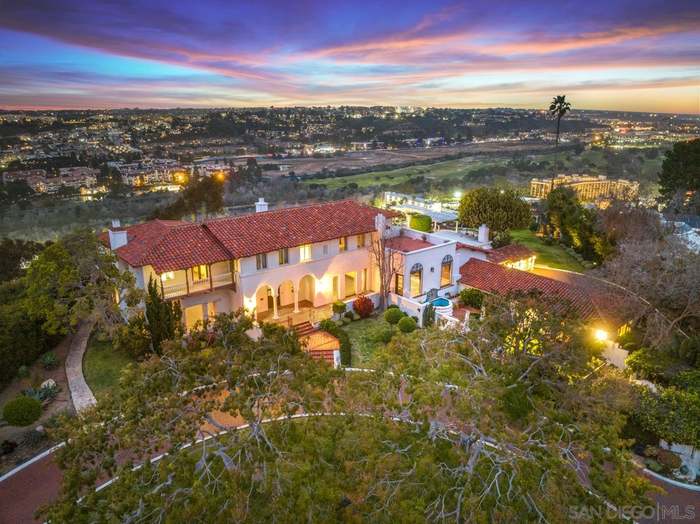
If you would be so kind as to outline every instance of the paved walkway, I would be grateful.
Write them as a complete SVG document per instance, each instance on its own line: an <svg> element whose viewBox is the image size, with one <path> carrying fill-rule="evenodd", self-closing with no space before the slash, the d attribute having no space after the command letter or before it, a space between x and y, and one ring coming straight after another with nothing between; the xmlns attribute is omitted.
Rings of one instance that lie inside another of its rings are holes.
<svg viewBox="0 0 700 524"><path fill-rule="evenodd" d="M96 400L84 377L82 364L84 355L89 338L93 328L93 323L83 323L72 340L70 350L65 362L67 379L72 401L75 409L77 413L96 404Z"/></svg>

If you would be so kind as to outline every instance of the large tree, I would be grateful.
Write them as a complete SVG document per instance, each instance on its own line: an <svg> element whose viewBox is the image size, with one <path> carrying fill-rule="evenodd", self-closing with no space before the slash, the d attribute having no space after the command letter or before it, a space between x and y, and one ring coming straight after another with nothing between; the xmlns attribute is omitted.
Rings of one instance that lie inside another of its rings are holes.
<svg viewBox="0 0 700 524"><path fill-rule="evenodd" d="M0 243L0 281L11 280L20 276L24 273L29 263L45 246L41 243L27 240L4 238Z"/></svg>
<svg viewBox="0 0 700 524"><path fill-rule="evenodd" d="M460 202L458 213L458 220L464 226L473 228L478 227L482 224L486 224L494 234L512 229L519 229L527 227L531 219L531 214L529 205L521 199L518 193L511 189L501 189L489 187L483 187L465 193Z"/></svg>
<svg viewBox="0 0 700 524"><path fill-rule="evenodd" d="M149 333L154 352L160 353L162 344L166 340L172 340L181 335L182 327L182 312L178 301L166 301L163 296L158 282L150 278L148 286L145 303L146 308L145 313Z"/></svg>
<svg viewBox="0 0 700 524"><path fill-rule="evenodd" d="M78 419L67 419L57 435L67 443L56 454L64 473L64 490L42 517L51 522L87 522L97 515L104 520L297 522L301 516L308 521L448 521L461 522L568 521L571 507L644 504L648 486L630 462L619 432L634 396L626 381L599 363L577 318L559 315L542 297L490 298L488 319L476 330L466 334L434 328L398 336L377 355L375 371L360 373L340 371L307 357L295 337L278 326L265 326L255 342L245 334L252 322L241 313L217 316L206 347L194 349L191 344L167 344L163 354L126 371L120 391ZM95 492L95 485L108 477L116 479L105 489ZM170 453L156 462L146 461L165 449ZM189 448L196 435L208 438Z"/></svg>
<svg viewBox="0 0 700 524"><path fill-rule="evenodd" d="M122 271L115 265L115 257L100 245L96 236L91 230L83 229L67 235L42 251L30 265L25 276L27 286L26 299L28 308L36 318L44 319L43 327L49 334L68 333L83 319L91 319L99 323L101 327L109 332L122 321L120 306L134 306L140 295L134 288L133 275L127 271Z"/></svg>
<svg viewBox="0 0 700 524"><path fill-rule="evenodd" d="M679 210L683 210L686 206L687 192L694 193L696 199L689 199L697 205L700 191L700 138L688 141L675 143L672 149L666 152L659 178L659 190L663 203L672 204Z"/></svg>

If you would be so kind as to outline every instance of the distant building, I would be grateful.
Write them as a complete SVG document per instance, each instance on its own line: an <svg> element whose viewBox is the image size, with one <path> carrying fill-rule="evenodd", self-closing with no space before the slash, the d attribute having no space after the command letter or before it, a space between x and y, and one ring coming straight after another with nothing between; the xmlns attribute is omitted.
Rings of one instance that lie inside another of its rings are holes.
<svg viewBox="0 0 700 524"><path fill-rule="evenodd" d="M552 188L568 187L574 190L581 201L593 201L613 198L625 200L632 200L637 198L639 190L639 183L622 179L609 179L604 176L581 175L577 174L567 175L560 174L553 179L534 178L530 182L530 196L538 198L546 198Z"/></svg>

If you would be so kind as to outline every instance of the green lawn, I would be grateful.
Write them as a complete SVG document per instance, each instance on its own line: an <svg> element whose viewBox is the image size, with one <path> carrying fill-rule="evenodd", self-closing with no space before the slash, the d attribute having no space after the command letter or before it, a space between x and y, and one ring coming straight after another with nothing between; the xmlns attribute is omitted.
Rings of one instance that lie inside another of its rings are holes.
<svg viewBox="0 0 700 524"><path fill-rule="evenodd" d="M525 230L510 231L513 240L526 246L537 253L536 264L550 267L556 269L562 269L572 271L581 272L585 269L578 261L557 244L549 245L545 245L532 231L525 229Z"/></svg>
<svg viewBox="0 0 700 524"><path fill-rule="evenodd" d="M366 318L368 319L357 320L342 327L349 335L352 346L352 367L367 367L371 361L374 353L384 343L375 341L372 338L373 333L377 328L390 325L380 318Z"/></svg>
<svg viewBox="0 0 700 524"><path fill-rule="evenodd" d="M128 364L136 361L124 353L114 350L110 341L102 341L93 335L89 340L88 345L83 362L83 370L87 383L97 398L107 395L114 391L118 386L118 381L121 370Z"/></svg>
<svg viewBox="0 0 700 524"><path fill-rule="evenodd" d="M421 175L427 178L435 178L462 180L464 176L479 168L491 167L504 165L508 159L483 160L471 157L467 157L459 159L439 162L426 165L419 165L383 171L372 172L336 178L312 179L304 181L305 184L321 184L330 189L335 189L345 186L350 183L355 183L360 187L367 187L378 186L382 184L393 185L402 183L417 175ZM493 177L495 180L500 177Z"/></svg>

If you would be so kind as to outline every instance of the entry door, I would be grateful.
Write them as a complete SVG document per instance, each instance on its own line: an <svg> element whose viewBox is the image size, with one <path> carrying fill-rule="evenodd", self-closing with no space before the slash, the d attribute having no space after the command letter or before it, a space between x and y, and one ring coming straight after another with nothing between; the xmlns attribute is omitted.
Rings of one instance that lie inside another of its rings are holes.
<svg viewBox="0 0 700 524"><path fill-rule="evenodd" d="M273 310L274 306L274 298L272 294L272 291L268 286L267 291L267 309L269 310Z"/></svg>

